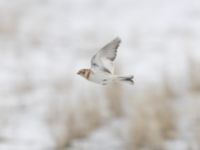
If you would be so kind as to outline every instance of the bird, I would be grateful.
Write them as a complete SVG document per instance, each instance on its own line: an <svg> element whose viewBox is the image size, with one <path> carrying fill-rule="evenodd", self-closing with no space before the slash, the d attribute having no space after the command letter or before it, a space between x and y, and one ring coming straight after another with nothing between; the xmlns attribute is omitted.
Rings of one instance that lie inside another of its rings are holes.
<svg viewBox="0 0 200 150"><path fill-rule="evenodd" d="M133 78L135 77L132 75L118 75L114 74L114 62L116 58L118 48L121 42L121 38L117 37L110 42L104 46L92 57L91 62L91 67L88 69L81 69L76 73L86 79L95 83L103 85L107 85L111 83L122 82L128 83L132 85L134 84Z"/></svg>

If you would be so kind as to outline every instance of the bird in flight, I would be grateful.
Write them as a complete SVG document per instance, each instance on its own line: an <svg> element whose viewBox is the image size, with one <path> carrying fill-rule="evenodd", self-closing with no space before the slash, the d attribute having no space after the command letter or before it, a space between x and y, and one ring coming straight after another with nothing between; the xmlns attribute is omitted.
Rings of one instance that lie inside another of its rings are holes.
<svg viewBox="0 0 200 150"><path fill-rule="evenodd" d="M111 83L114 82L125 82L133 85L134 83L133 79L133 75L124 75L126 76L116 75L114 73L114 61L117 55L117 50L121 42L121 38L117 37L116 38L107 44L102 48L92 57L91 62L91 68L89 69L82 69L77 72L77 74L83 77L88 80L102 85L106 85Z"/></svg>

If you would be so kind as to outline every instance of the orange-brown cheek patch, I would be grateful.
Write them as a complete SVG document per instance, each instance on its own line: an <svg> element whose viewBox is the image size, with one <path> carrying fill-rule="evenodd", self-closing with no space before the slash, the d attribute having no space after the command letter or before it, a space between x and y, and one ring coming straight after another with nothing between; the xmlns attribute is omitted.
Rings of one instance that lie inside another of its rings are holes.
<svg viewBox="0 0 200 150"><path fill-rule="evenodd" d="M90 71L88 69L86 72L86 78L89 79L90 73Z"/></svg>
<svg viewBox="0 0 200 150"><path fill-rule="evenodd" d="M90 70L85 70L83 74L83 76L87 79L89 79L90 75Z"/></svg>

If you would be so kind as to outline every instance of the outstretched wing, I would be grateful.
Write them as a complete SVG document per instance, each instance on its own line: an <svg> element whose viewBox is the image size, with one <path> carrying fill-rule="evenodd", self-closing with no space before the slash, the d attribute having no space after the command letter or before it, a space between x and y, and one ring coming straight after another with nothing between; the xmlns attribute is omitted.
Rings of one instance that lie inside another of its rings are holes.
<svg viewBox="0 0 200 150"><path fill-rule="evenodd" d="M117 50L121 41L121 39L117 37L118 38L116 38L112 41L106 45L101 49L92 57L91 62L91 69L94 70L102 71L107 73L111 73L112 74L114 70L114 66L113 63L117 55Z"/></svg>

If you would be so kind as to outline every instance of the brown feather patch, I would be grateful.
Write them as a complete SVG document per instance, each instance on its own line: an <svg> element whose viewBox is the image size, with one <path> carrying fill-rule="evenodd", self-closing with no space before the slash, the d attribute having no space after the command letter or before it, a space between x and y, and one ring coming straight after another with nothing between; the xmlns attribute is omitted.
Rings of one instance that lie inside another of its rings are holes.
<svg viewBox="0 0 200 150"><path fill-rule="evenodd" d="M90 70L86 70L86 78L89 79L90 74Z"/></svg>
<svg viewBox="0 0 200 150"><path fill-rule="evenodd" d="M91 69L85 69L84 72L84 77L87 79L89 79L91 71L89 70Z"/></svg>

